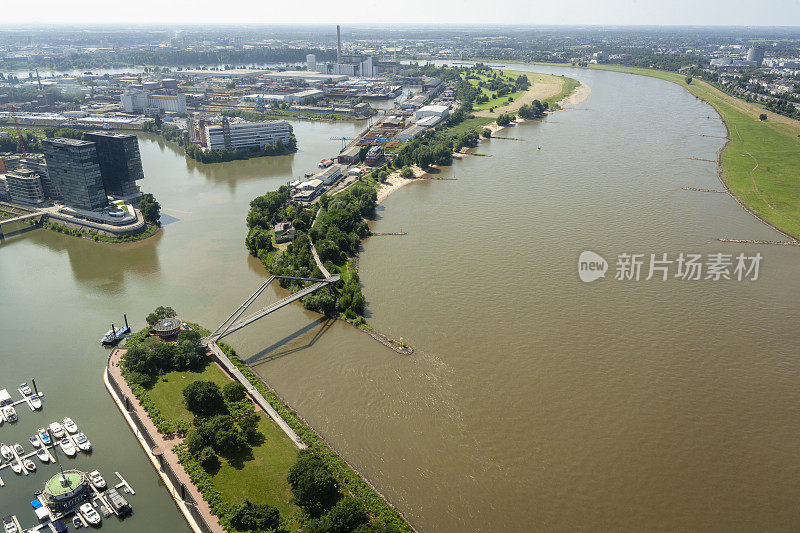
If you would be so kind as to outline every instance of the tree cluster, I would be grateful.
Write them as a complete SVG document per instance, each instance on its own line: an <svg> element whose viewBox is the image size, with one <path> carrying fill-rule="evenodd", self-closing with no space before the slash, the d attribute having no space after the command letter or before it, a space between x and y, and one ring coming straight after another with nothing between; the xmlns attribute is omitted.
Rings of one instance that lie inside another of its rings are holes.
<svg viewBox="0 0 800 533"><path fill-rule="evenodd" d="M139 201L139 208L145 221L148 223L160 226L160 211L161 207L159 203L151 193L144 193Z"/></svg>
<svg viewBox="0 0 800 533"><path fill-rule="evenodd" d="M143 386L154 381L157 376L163 373L178 370L198 369L207 363L207 358L202 349L198 344L199 336L187 335L179 336L177 343L163 342L154 337L149 337L142 342L129 347L122 359L123 369L127 371L126 380Z"/></svg>
<svg viewBox="0 0 800 533"><path fill-rule="evenodd" d="M549 106L546 102L544 104L538 100L534 100L530 104L522 105L518 111L519 116L524 119L535 119L543 117Z"/></svg>

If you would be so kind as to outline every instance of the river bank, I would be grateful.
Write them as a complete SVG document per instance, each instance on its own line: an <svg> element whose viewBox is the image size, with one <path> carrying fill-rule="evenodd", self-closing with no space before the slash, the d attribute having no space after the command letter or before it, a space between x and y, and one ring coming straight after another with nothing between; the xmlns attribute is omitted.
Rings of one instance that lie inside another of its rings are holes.
<svg viewBox="0 0 800 533"><path fill-rule="evenodd" d="M793 241L800 239L800 150L800 122L768 111L725 93L703 80L695 79L689 85L685 81L685 76L670 72L610 65L595 68L658 78L681 86L696 97L708 103L717 111L727 130L727 141L717 154L718 175L723 185L739 205L762 222ZM763 121L758 117L763 113L767 115L767 120Z"/></svg>

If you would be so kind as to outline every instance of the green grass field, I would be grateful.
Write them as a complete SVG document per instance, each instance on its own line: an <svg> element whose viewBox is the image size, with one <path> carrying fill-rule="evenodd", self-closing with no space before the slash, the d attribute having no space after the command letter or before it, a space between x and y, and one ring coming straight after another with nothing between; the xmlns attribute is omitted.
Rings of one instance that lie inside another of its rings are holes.
<svg viewBox="0 0 800 533"><path fill-rule="evenodd" d="M475 117L471 118L468 118L446 131L455 135L460 135L475 128L480 133L483 127L494 122L497 119L490 117Z"/></svg>
<svg viewBox="0 0 800 533"><path fill-rule="evenodd" d="M491 91L484 87L480 88L481 94L489 98L488 102L481 104L475 104L472 109L476 111L502 106L509 102L509 98L516 100L524 91L518 91L494 98L493 95L496 91ZM471 85L477 86L480 81L484 81L485 82L489 80L489 76L482 74L478 74L478 79L470 79L468 80ZM503 77L505 81L513 84L514 78L502 71L496 71Z"/></svg>
<svg viewBox="0 0 800 533"><path fill-rule="evenodd" d="M280 428L259 410L259 429L264 438L261 442L253 446L246 456L227 458L221 458L221 466L217 472L211 472L216 488L230 501L237 502L248 499L254 503L272 505L288 518L299 509L291 502L292 494L286 478L291 467L297 459L298 450ZM170 372L164 375L148 392L149 396L167 418L191 421L193 416L184 406L182 392L185 387L191 383L199 380L211 381L221 386L231 381L227 376L216 364L210 363L202 371Z"/></svg>
<svg viewBox="0 0 800 533"><path fill-rule="evenodd" d="M765 111L757 106L726 94L707 83L696 79L686 85L685 76L675 73L619 66L603 65L595 68L649 76L676 83L714 107L728 126L730 141L721 156L723 176L732 193L744 204L762 218L782 231L800 240L800 122L770 113L766 121L759 120L759 115Z"/></svg>

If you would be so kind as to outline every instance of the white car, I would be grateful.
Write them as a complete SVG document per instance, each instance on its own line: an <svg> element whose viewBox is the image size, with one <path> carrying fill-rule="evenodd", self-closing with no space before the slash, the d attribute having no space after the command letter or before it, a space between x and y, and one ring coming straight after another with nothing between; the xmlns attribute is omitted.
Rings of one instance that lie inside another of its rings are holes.
<svg viewBox="0 0 800 533"><path fill-rule="evenodd" d="M106 486L106 482L102 476L97 470L96 470L89 473L89 478L92 484L99 490L104 490Z"/></svg>
<svg viewBox="0 0 800 533"><path fill-rule="evenodd" d="M56 422L52 422L49 427L50 431L53 435L55 437L61 439L64 435L64 429L63 427L60 423Z"/></svg>
<svg viewBox="0 0 800 533"><path fill-rule="evenodd" d="M77 426L71 418L67 417L65 418L64 418L62 422L64 427L70 434L74 434L78 431L78 427Z"/></svg>
<svg viewBox="0 0 800 533"><path fill-rule="evenodd" d="M94 525L98 525L101 521L101 517L90 503L86 503L80 506L80 511L83 516L89 524Z"/></svg>
<svg viewBox="0 0 800 533"><path fill-rule="evenodd" d="M67 456L72 457L76 455L77 451L74 445L71 440L67 438L60 439L59 445L62 450Z"/></svg>

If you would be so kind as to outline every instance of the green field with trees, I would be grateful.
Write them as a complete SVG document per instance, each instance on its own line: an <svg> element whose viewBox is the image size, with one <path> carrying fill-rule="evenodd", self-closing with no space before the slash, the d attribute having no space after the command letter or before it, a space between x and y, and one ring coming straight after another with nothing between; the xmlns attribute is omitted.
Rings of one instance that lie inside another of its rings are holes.
<svg viewBox="0 0 800 533"><path fill-rule="evenodd" d="M178 316L171 307L159 307L147 316L148 326L127 339L121 363L122 374L160 432L183 437L174 448L182 464L226 530L235 533L254 531L321 533L397 533L411 531L405 521L281 402L256 377L238 358L230 346L219 345L247 378L268 400L310 447L300 452L280 428L262 412L256 412L244 386L228 377L209 357L198 341L209 332L194 324L180 332L174 341L166 342L151 334L152 327L159 319Z"/></svg>

